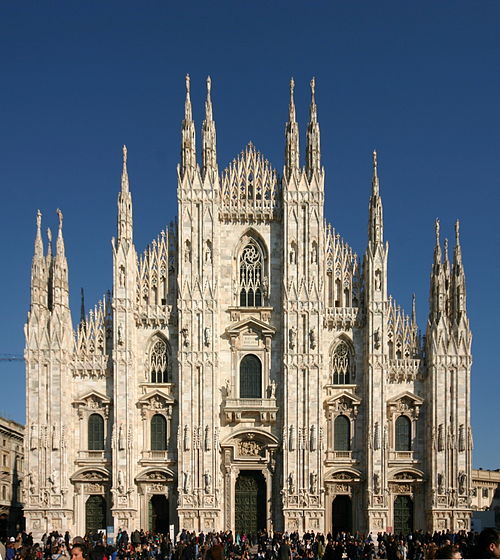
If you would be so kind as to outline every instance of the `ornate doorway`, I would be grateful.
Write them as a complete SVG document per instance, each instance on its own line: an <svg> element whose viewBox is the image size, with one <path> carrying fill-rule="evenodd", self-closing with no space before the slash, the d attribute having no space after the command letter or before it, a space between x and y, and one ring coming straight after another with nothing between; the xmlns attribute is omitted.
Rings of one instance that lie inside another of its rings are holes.
<svg viewBox="0 0 500 560"><path fill-rule="evenodd" d="M99 495L91 495L87 500L85 506L85 520L86 518L85 528L86 532L92 532L97 530L106 529L106 502L103 496Z"/></svg>
<svg viewBox="0 0 500 560"><path fill-rule="evenodd" d="M399 533L407 534L413 531L413 502L410 496L398 495L394 501L394 531L397 535Z"/></svg>
<svg viewBox="0 0 500 560"><path fill-rule="evenodd" d="M149 511L149 530L158 533L168 533L169 529L169 514L168 501L165 495L153 495L150 500L148 505Z"/></svg>
<svg viewBox="0 0 500 560"><path fill-rule="evenodd" d="M348 532L352 533L352 501L350 497L346 495L339 495L333 500L332 507L332 531L334 535L339 532Z"/></svg>
<svg viewBox="0 0 500 560"><path fill-rule="evenodd" d="M250 470L242 470L237 479L235 489L235 529L236 533L243 534L255 533L266 528L266 484L262 472Z"/></svg>

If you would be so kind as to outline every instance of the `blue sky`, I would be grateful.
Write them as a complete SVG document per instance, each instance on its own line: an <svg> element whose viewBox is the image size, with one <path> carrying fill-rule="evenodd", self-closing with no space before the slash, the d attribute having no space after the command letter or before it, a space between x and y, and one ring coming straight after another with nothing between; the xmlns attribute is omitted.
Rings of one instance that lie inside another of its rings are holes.
<svg viewBox="0 0 500 560"><path fill-rule="evenodd" d="M80 286L85 288L87 305L93 304L111 285L111 238L115 233L122 144L128 144L137 249L141 251L176 214L176 175L186 72L191 74L192 98L198 131L202 121L206 76L211 74L220 170L251 140L280 171L283 164L283 131L287 113L289 78L295 77L297 112L304 148L311 76L316 76L318 109L322 135L322 160L326 170L326 217L360 255L365 252L372 149L377 149L385 218L385 234L390 243L389 290L400 304L410 311L412 292L416 293L419 326L425 331L435 218L440 217L442 236L453 238L453 222L459 217L468 288L468 307L474 335L472 383L474 466L500 468L500 450L496 442L500 374L497 356L500 276L499 241L500 66L499 1L463 2L339 1L235 1L189 2L73 1L55 2L3 2L0 7L0 214L3 261L0 353L23 354L23 326L29 306L29 279L37 207L43 212L44 227L57 225L56 207L63 209L74 321L78 319ZM22 363L0 361L1 414L24 422L24 371Z"/></svg>

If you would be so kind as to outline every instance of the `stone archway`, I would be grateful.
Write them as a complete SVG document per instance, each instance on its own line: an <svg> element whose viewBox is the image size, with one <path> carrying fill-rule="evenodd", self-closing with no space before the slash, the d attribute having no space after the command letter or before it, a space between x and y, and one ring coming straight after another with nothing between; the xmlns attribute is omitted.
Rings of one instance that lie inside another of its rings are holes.
<svg viewBox="0 0 500 560"><path fill-rule="evenodd" d="M148 503L149 530L155 533L167 534L169 530L169 504L167 498L164 494L153 494Z"/></svg>

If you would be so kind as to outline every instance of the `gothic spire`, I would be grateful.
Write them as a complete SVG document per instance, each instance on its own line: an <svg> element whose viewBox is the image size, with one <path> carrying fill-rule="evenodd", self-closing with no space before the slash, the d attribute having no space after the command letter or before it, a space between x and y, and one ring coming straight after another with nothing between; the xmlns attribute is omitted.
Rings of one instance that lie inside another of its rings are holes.
<svg viewBox="0 0 500 560"><path fill-rule="evenodd" d="M186 77L186 95L184 119L182 123L181 169L181 172L183 176L187 170L194 170L196 166L195 127L192 117L192 109L190 97L190 79L189 74Z"/></svg>
<svg viewBox="0 0 500 560"><path fill-rule="evenodd" d="M202 155L203 177L205 177L207 173L217 174L216 139L216 130L215 123L213 119L213 111L211 97L211 79L209 75L207 78L207 98L205 104L205 119L203 122L202 131L203 151Z"/></svg>
<svg viewBox="0 0 500 560"><path fill-rule="evenodd" d="M369 243L376 244L383 244L383 210L379 184L378 171L377 154L375 150L373 153L373 165L372 188L371 196L369 206L369 224L368 237Z"/></svg>
<svg viewBox="0 0 500 560"><path fill-rule="evenodd" d="M58 229L58 235L56 243L56 257L60 257L65 258L65 252L64 241L62 232L63 220L63 215L59 207L56 211L58 218L59 222Z"/></svg>
<svg viewBox="0 0 500 560"><path fill-rule="evenodd" d="M43 258L43 242L41 232L41 222L42 214L39 209L37 212L36 224L37 228L35 240L35 245L34 254L35 258Z"/></svg>
<svg viewBox="0 0 500 560"><path fill-rule="evenodd" d="M52 304L55 310L57 305L69 309L69 293L67 260L65 256L65 249L62 229L63 225L63 215L60 209L57 209L57 213L59 221L58 228L58 233L56 243L56 253L53 260L52 279Z"/></svg>
<svg viewBox="0 0 500 560"><path fill-rule="evenodd" d="M85 312L84 293L84 289L85 288L81 287L81 300L80 319L80 324L82 327L85 323Z"/></svg>
<svg viewBox="0 0 500 560"><path fill-rule="evenodd" d="M48 290L46 270L46 262L44 256L44 250L41 229L41 222L42 214L38 209L36 220L36 234L34 248L34 254L32 262L31 281L31 306L36 305L40 305L45 306L47 303Z"/></svg>
<svg viewBox="0 0 500 560"><path fill-rule="evenodd" d="M314 174L320 172L320 131L317 116L317 108L315 98L315 77L310 81L311 93L310 118L308 126L307 135L306 160L306 171L310 181Z"/></svg>
<svg viewBox="0 0 500 560"><path fill-rule="evenodd" d="M416 295L414 294L412 294L412 325L415 326L417 325L416 314Z"/></svg>
<svg viewBox="0 0 500 560"><path fill-rule="evenodd" d="M123 163L121 181L121 189L118 198L117 240L117 243L127 242L131 244L133 235L132 204L131 194L129 188L129 182L127 166L127 161L128 153L125 144L122 149L123 153Z"/></svg>
<svg viewBox="0 0 500 560"><path fill-rule="evenodd" d="M463 268L459 229L460 225L459 221L457 219L455 226L455 245L453 258L451 290L452 294L452 321L454 324L458 324L462 317L466 315L466 286L464 269Z"/></svg>
<svg viewBox="0 0 500 560"><path fill-rule="evenodd" d="M437 324L441 317L446 317L447 306L448 302L447 285L447 275L446 258L443 264L440 241L440 224L439 219L436 219L435 226L435 232L436 240L434 252L434 258L431 276L430 289L429 324Z"/></svg>
<svg viewBox="0 0 500 560"><path fill-rule="evenodd" d="M285 139L286 143L285 148L285 175L289 178L294 171L299 169L299 136L298 125L296 121L296 113L294 99L294 91L295 83L293 78L290 79L290 95L288 121L285 126Z"/></svg>

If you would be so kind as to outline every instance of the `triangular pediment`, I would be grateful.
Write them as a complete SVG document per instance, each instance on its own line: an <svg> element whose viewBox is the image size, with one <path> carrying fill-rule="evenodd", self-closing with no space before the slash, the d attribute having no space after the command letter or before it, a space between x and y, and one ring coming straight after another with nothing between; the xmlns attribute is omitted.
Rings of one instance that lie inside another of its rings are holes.
<svg viewBox="0 0 500 560"><path fill-rule="evenodd" d="M326 406L331 405L340 401L347 401L351 406L356 405L360 405L361 401L358 397L351 392L344 390L332 396L325 402Z"/></svg>
<svg viewBox="0 0 500 560"><path fill-rule="evenodd" d="M73 405L78 406L86 406L90 408L96 408L101 407L105 405L109 405L111 400L101 393L97 391L92 391L88 393L73 401Z"/></svg>
<svg viewBox="0 0 500 560"><path fill-rule="evenodd" d="M419 406L423 404L423 399L414 394L409 391L406 391L392 398L387 401L387 405L395 405L401 402L408 401L415 405L419 405Z"/></svg>
<svg viewBox="0 0 500 560"><path fill-rule="evenodd" d="M275 335L276 329L270 325L254 317L248 317L235 323L226 329L226 332L230 335L237 336L241 333L248 332L254 332L263 335Z"/></svg>
<svg viewBox="0 0 500 560"><path fill-rule="evenodd" d="M154 408L158 408L162 407L167 404L175 404L175 400L169 395L160 389L154 389L139 399L138 404L142 405L144 404L152 406Z"/></svg>

